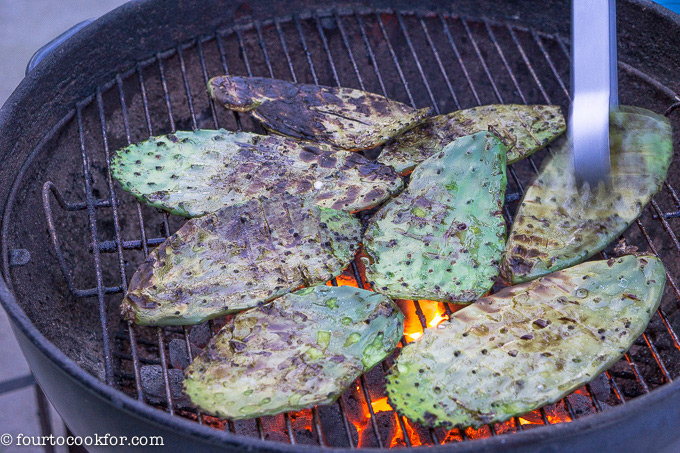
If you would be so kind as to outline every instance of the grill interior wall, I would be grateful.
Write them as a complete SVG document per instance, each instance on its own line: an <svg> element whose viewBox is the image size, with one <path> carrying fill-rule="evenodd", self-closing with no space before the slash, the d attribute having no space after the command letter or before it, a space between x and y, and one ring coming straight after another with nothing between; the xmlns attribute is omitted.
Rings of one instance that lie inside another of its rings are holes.
<svg viewBox="0 0 680 453"><path fill-rule="evenodd" d="M178 228L182 221L137 203L115 183L111 187L106 155L124 145L178 129L221 127L263 132L247 115L241 117L211 105L204 88L207 77L225 73L274 77L302 82L346 86L380 93L416 107L432 106L441 113L488 103L553 103L568 107L568 44L541 32L440 15L334 13L261 24L194 40L132 67L76 106L72 115L49 139L21 183L8 238L11 248L27 249L33 258L27 265L11 267L11 282L24 310L46 336L86 370L131 395L179 415L238 433L277 441L342 446L382 446L430 444L478 438L572 419L617 405L674 379L680 372L680 347L677 340L679 292L674 282L678 275L680 244L676 236L680 200L675 191L680 175L672 170L667 185L644 212L640 220L625 233L628 243L659 254L666 266L669 278L661 309L625 357L599 379L560 402L525 416L479 430L429 430L410 423L375 404L384 398L383 373L391 359L371 371L344 394L339 403L294 414L230 423L197 414L175 391L179 373L172 368L171 342L192 340L191 328L137 328L121 322L118 309L125 284L150 248ZM667 93L624 64L620 69L621 103L636 105L662 113L675 101ZM58 239L74 288L85 291L73 296L60 272L43 215L41 191L43 182L50 180L73 210L62 209L51 191L47 193ZM510 167L506 219L511 220L525 186L531 182L547 150ZM161 365L157 389L141 388L140 369L147 365ZM669 112L678 144L680 111ZM405 301L426 322L424 305ZM341 283L361 277L350 268Z"/></svg>

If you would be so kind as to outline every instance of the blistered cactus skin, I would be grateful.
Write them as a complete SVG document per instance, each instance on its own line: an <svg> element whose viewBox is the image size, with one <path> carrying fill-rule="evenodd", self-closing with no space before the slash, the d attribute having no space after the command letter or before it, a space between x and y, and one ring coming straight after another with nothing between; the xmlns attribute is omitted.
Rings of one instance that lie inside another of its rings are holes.
<svg viewBox="0 0 680 453"><path fill-rule="evenodd" d="M371 161L358 154L277 136L267 136L243 132L221 130L182 131L158 137L118 150L111 160L112 174L124 189L143 202L176 215L195 217L258 197L270 197L286 192L314 202L319 206L350 211L359 211L379 204L401 190L403 182L393 169Z"/></svg>
<svg viewBox="0 0 680 453"><path fill-rule="evenodd" d="M481 132L475 135L459 138L419 165L413 173L407 190L383 206L371 220L364 237L366 275L374 290L398 299L421 299L452 302L472 302L489 290L498 276L498 267L505 240L506 227L502 212L506 182L506 148L500 140L488 132Z"/></svg>
<svg viewBox="0 0 680 453"><path fill-rule="evenodd" d="M596 191L578 190L569 156L567 144L549 161L526 192L514 220L503 256L501 271L503 279L511 283L524 282L579 263L599 252L620 235L640 214L653 195L662 188L673 154L671 128L667 118L639 108L622 107L621 111L612 113L610 125L611 171L611 189L601 185Z"/></svg>
<svg viewBox="0 0 680 453"><path fill-rule="evenodd" d="M430 114L431 108L416 110L406 105L379 95L355 89L321 86L309 84L300 84L269 78L232 76L227 75L212 78L208 84L208 92L218 103L229 109L250 113L270 131L290 137L324 143L344 149L355 151L373 148L415 126Z"/></svg>
<svg viewBox="0 0 680 453"><path fill-rule="evenodd" d="M391 166L402 175L410 173L415 167L426 159L442 150L447 144L460 137L486 131L494 133L507 147L507 163L511 164L526 157L543 148L564 132L566 128L565 120L558 106L544 105L487 105L453 112L449 114L430 117L414 128L396 138L387 144L376 161Z"/></svg>
<svg viewBox="0 0 680 453"><path fill-rule="evenodd" d="M403 348L387 377L387 391L390 404L400 414L429 427L479 426L500 422L555 402L593 379L620 359L646 327L662 298L666 275L661 261L653 256L629 256L605 261L588 262L520 285L506 288L459 311L435 329L427 329L421 338Z"/></svg>
<svg viewBox="0 0 680 453"><path fill-rule="evenodd" d="M202 354L194 360L185 373L185 392L196 405L208 413L231 419L244 419L299 410L317 405L331 404L361 375L381 361L395 349L403 333L403 316L396 305L387 297L373 292L346 286L337 287L317 286L286 295L270 303L235 315L211 341Z"/></svg>
<svg viewBox="0 0 680 453"><path fill-rule="evenodd" d="M190 220L150 254L131 279L128 290L122 304L122 311L126 319L142 325L188 325L247 309L305 286L320 285L340 274L353 258L361 239L360 225L357 219L342 211L316 207L293 196L286 195L280 198L252 200L242 205L225 208L206 216Z"/></svg>

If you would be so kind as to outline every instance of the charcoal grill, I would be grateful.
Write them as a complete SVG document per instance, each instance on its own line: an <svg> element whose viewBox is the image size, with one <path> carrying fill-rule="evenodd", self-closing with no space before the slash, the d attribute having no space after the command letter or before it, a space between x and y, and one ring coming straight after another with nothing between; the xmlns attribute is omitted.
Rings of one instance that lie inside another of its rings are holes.
<svg viewBox="0 0 680 453"><path fill-rule="evenodd" d="M289 451L323 448L378 448L429 445L438 450L589 451L600 448L628 451L674 449L680 434L680 385L672 382L680 373L680 292L677 286L680 246L676 233L680 220L679 171L673 166L665 186L625 235L628 244L661 256L669 273L664 300L649 327L622 360L596 380L559 402L506 422L478 429L430 430L397 416L385 403L383 377L392 357L360 379L332 406L248 421L224 422L191 408L177 391L178 363L197 353L189 344L202 342L219 327L221 320L199 328L142 328L123 323L117 310L129 277L148 252L179 226L180 220L138 204L112 181L107 159L117 147L180 129L225 127L263 132L249 117L233 114L211 104L204 89L207 78L224 73L274 77L302 82L346 86L377 92L419 108L432 105L436 114L487 103L554 103L566 108L569 101L569 1L554 0L540 2L400 0L343 1L331 7L323 1L173 2L149 0L129 3L84 28L31 71L0 112L0 192L2 271L0 297L36 379L74 434L161 435L167 447L183 448ZM680 35L680 18L644 0L620 0L618 9L621 103L642 106L666 115L674 125L676 147L680 128L680 51L668 37ZM456 307L399 300L407 319L405 342L447 317ZM505 216L510 223L525 186L531 181L548 150L511 166ZM330 284L365 285L359 261Z"/></svg>

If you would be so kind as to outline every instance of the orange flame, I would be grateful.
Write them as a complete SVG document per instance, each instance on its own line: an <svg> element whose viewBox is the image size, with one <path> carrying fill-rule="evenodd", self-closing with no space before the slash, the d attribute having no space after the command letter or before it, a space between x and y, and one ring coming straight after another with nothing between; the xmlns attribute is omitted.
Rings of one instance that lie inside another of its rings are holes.
<svg viewBox="0 0 680 453"><path fill-rule="evenodd" d="M370 402L374 413L377 413L385 411L391 411L393 410L391 406L389 404L386 397Z"/></svg>
<svg viewBox="0 0 680 453"><path fill-rule="evenodd" d="M420 318L418 315L416 306L413 301L403 300L396 300L405 318L404 323L404 335L407 342L415 341L421 337L424 329ZM419 304L422 315L424 317L427 328L434 328L450 318L446 312L446 307L444 303L426 300L420 300Z"/></svg>

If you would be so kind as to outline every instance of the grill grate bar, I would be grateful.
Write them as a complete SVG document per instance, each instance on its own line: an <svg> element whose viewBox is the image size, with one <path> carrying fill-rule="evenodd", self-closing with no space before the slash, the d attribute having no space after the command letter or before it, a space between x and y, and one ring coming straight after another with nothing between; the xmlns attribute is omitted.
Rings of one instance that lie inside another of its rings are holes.
<svg viewBox="0 0 680 453"><path fill-rule="evenodd" d="M103 97L100 89L97 89L96 98L101 126L103 146L105 154L107 171L107 181L113 214L115 240L117 247L119 270L121 278L121 286L126 289L127 286L125 267L121 236L120 220L118 210L118 203L113 183L110 165L110 155L104 110ZM144 394L141 386L140 363L137 351L137 343L136 336L131 321L126 322L132 356L133 366L135 381L135 386L137 393L137 397L140 401L144 401ZM118 77L116 82L120 81L120 77Z"/></svg>
<svg viewBox="0 0 680 453"><path fill-rule="evenodd" d="M262 440L264 440L264 429L263 427L261 418L258 417L256 420L256 424L258 435L258 437Z"/></svg>
<svg viewBox="0 0 680 453"><path fill-rule="evenodd" d="M242 34L239 28L235 28L235 31L238 43L240 54L241 55L247 71L248 76L253 76L253 73L251 69L250 62L249 58L244 45Z"/></svg>
<svg viewBox="0 0 680 453"><path fill-rule="evenodd" d="M208 73L206 61L202 41L199 39L197 42L197 48L205 87L207 85L210 78ZM213 123L214 129L219 129L219 126L217 118L217 114L214 103L210 101L209 106Z"/></svg>
<svg viewBox="0 0 680 453"><path fill-rule="evenodd" d="M294 15L294 21L299 38L299 41L303 49L303 51L306 57L307 61L309 67L313 78L314 84L318 85L319 81L316 72L307 43L307 41L303 32L301 23L298 17Z"/></svg>
<svg viewBox="0 0 680 453"><path fill-rule="evenodd" d="M312 16L314 20L318 34L320 38L329 63L335 84L340 88L341 84L336 68L329 46L328 41L322 27L318 14L315 11Z"/></svg>
<svg viewBox="0 0 680 453"><path fill-rule="evenodd" d="M422 16L419 16L418 19L429 46L432 51L436 61L439 69L444 79L448 89L454 101L456 109L460 110L460 103L451 82L447 72L444 67L436 47L431 37L428 29Z"/></svg>
<svg viewBox="0 0 680 453"><path fill-rule="evenodd" d="M323 447L329 446L328 445L324 435L320 420L320 418L317 405L312 408L312 419L314 430L317 436L319 445Z"/></svg>
<svg viewBox="0 0 680 453"><path fill-rule="evenodd" d="M485 74L491 85L495 95L499 102L504 103L503 98L492 76L484 58L483 57L477 41L474 37L471 31L467 20L461 18L459 19L463 26L466 32L468 38L473 46L476 55L481 64Z"/></svg>
<svg viewBox="0 0 680 453"><path fill-rule="evenodd" d="M523 47L519 41L517 37L514 29L507 23L506 28L509 32L522 58L530 72L533 79L541 92L543 97L548 103L552 103L552 102L543 85L539 79L536 72L528 58L526 53Z"/></svg>
<svg viewBox="0 0 680 453"><path fill-rule="evenodd" d="M265 63L269 72L271 78L275 78L274 73L266 47L265 41L262 34L261 26L259 21L254 21L254 25L257 33L258 43L263 54Z"/></svg>
<svg viewBox="0 0 680 453"><path fill-rule="evenodd" d="M387 98L387 93L383 79L380 72L376 58L365 31L363 20L358 12L355 11L354 14L355 20L357 21L358 27L368 55L371 61L371 66L372 66L378 80L381 90L382 94Z"/></svg>
<svg viewBox="0 0 680 453"><path fill-rule="evenodd" d="M167 360L164 333L163 327L157 327L157 335L159 346L159 353L161 361L162 372L166 396L166 400L168 404L168 411L172 416L174 413L174 406L169 377L169 370ZM176 124L174 118L168 85L163 62L161 55L157 53L157 61L163 94L167 110L171 133L176 132ZM162 217L165 237L169 237L170 233L168 219L169 214L165 213ZM185 78L186 81L186 74L184 74ZM145 108L145 111L149 110Z"/></svg>
<svg viewBox="0 0 680 453"><path fill-rule="evenodd" d="M284 34L283 34L280 22L277 17L275 20L275 25L281 46L284 52L284 55L288 64L289 69L294 83L298 83L298 82L290 54L289 52L287 43Z"/></svg>
<svg viewBox="0 0 680 453"><path fill-rule="evenodd" d="M539 47L543 56L548 64L552 72L555 79L558 83L565 95L567 99L570 99L570 95L569 91L565 85L550 55L545 48L542 40L538 33L534 30L531 30L532 37Z"/></svg>
<svg viewBox="0 0 680 453"><path fill-rule="evenodd" d="M181 50L181 46L177 46L177 55L179 60L181 73L189 109L192 123L192 129L194 130L198 129L198 128L194 106L194 102L193 98L189 84L189 80L187 76L186 67L182 49Z"/></svg>
<svg viewBox="0 0 680 453"><path fill-rule="evenodd" d="M359 86L362 91L366 89L364 84L363 79L360 73L350 45L341 19L336 10L333 15L335 20L341 36L344 47L347 53L355 74L358 80Z"/></svg>
<svg viewBox="0 0 680 453"><path fill-rule="evenodd" d="M94 206L93 191L89 166L89 159L86 151L82 111L82 106L76 106L76 113L82 161L86 200L88 207L88 220L91 239L94 251L93 256L95 267L99 313L100 322L102 331L104 364L105 372L105 380L108 385L114 386L113 375L113 364L112 351L108 327L106 303L104 297L104 287L100 255L99 252L97 225Z"/></svg>
<svg viewBox="0 0 680 453"><path fill-rule="evenodd" d="M438 116L441 113L438 104L435 99L431 88L426 76L425 75L423 69L412 42L409 34L404 24L403 19L401 13L397 12L396 15L399 25L415 63L422 80L424 84L432 105Z"/></svg>
<svg viewBox="0 0 680 453"><path fill-rule="evenodd" d="M416 108L416 104L409 88L408 83L405 77L393 47L390 41L386 30L381 17L380 18L380 13L376 12L375 15L378 24L385 42L400 79L408 96L410 104L413 108Z"/></svg>
<svg viewBox="0 0 680 453"><path fill-rule="evenodd" d="M284 416L284 421L289 440L290 444L296 444L296 440L293 431L292 425L289 414L287 412L283 414Z"/></svg>
<svg viewBox="0 0 680 453"><path fill-rule="evenodd" d="M218 32L215 36L219 51L220 55L220 59L224 72L226 75L230 74L227 62L225 48L221 37ZM238 132L243 130L239 112L232 110L232 113L234 117ZM214 100L211 98L209 101L215 110L214 104Z"/></svg>
<svg viewBox="0 0 680 453"><path fill-rule="evenodd" d="M360 387L369 411L371 424L372 426L376 441L377 441L379 448L384 448L384 446L377 423L374 411L372 406L372 402L367 387L365 376L361 375L358 382L358 386Z"/></svg>
<svg viewBox="0 0 680 453"><path fill-rule="evenodd" d="M338 399L338 404L342 417L343 424L349 446L353 449L355 448L354 442L351 434L351 430L348 418L347 417L346 409L344 401L344 395L340 395Z"/></svg>
<svg viewBox="0 0 680 453"><path fill-rule="evenodd" d="M440 20L444 33L450 46L456 57L456 59L472 92L476 102L479 106L482 103L474 84L471 79L470 75L456 44L451 33L448 25L444 16L440 13L438 16Z"/></svg>

